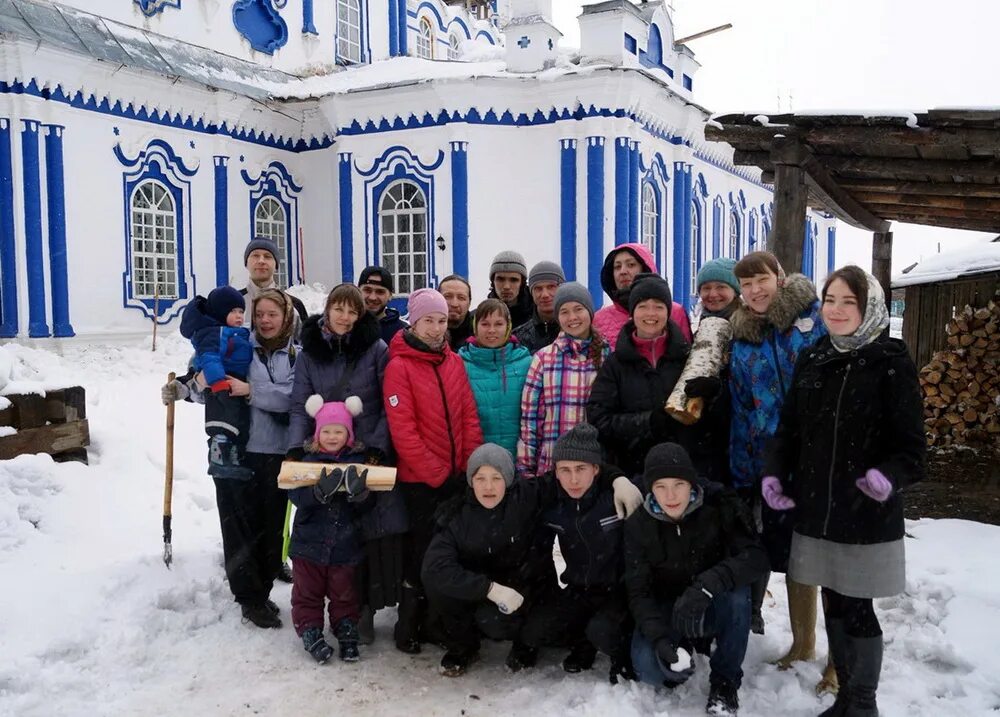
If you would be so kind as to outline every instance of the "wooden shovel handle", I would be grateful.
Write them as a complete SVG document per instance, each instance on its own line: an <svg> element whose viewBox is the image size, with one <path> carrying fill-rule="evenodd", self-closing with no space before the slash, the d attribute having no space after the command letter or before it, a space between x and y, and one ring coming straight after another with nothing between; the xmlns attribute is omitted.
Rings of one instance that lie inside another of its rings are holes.
<svg viewBox="0 0 1000 717"><path fill-rule="evenodd" d="M167 406L166 431L165 481L164 485L163 516L171 516L173 473L175 402L171 401ZM176 380L175 372L169 372L168 377L168 384Z"/></svg>

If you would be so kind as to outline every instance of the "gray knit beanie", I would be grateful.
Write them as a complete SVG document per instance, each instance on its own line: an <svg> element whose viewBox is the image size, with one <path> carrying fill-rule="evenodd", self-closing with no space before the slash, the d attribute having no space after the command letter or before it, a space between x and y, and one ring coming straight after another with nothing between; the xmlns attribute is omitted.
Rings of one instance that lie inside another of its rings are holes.
<svg viewBox="0 0 1000 717"><path fill-rule="evenodd" d="M472 485L474 475L482 466L486 465L494 468L503 476L506 486L510 487L513 483L515 474L512 456L508 450L494 443L485 443L478 447L471 455L468 461L467 472L468 485Z"/></svg>
<svg viewBox="0 0 1000 717"><path fill-rule="evenodd" d="M528 275L526 261L523 255L515 251L508 250L498 253L493 259L489 273L491 282L497 272L514 272L518 273L527 281Z"/></svg>
<svg viewBox="0 0 1000 717"><path fill-rule="evenodd" d="M530 289L536 284L542 282L553 282L560 285L566 282L564 271L561 266L551 261L541 261L531 268L528 278L528 285Z"/></svg>
<svg viewBox="0 0 1000 717"><path fill-rule="evenodd" d="M554 309L556 316L558 316L561 306L566 303L571 301L580 303L587 309L592 319L594 314L594 307L593 300L587 288L577 282L568 282L560 285L556 292L554 302Z"/></svg>
<svg viewBox="0 0 1000 717"><path fill-rule="evenodd" d="M279 268L278 251L276 243L268 238L258 237L249 242L245 249L244 256L244 265L246 265L250 255L254 251L259 249L269 252L275 260L276 270Z"/></svg>
<svg viewBox="0 0 1000 717"><path fill-rule="evenodd" d="M600 465L603 461L602 449L598 439L598 432L595 427L587 423L582 423L575 426L558 438L553 448L552 457L553 462L564 461L576 461Z"/></svg>

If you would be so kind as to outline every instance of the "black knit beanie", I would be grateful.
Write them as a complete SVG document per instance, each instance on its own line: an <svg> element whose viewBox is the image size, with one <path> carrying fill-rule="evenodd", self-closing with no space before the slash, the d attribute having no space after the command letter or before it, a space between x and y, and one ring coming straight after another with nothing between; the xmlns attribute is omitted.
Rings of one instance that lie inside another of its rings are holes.
<svg viewBox="0 0 1000 717"><path fill-rule="evenodd" d="M640 273L634 279L628 291L628 307L630 317L634 312L636 306L643 301L651 299L660 301L666 305L669 311L672 306L672 296L669 284L666 280L654 273Z"/></svg>
<svg viewBox="0 0 1000 717"><path fill-rule="evenodd" d="M657 480L665 478L671 478L687 480L694 486L702 483L686 450L677 443L662 443L653 447L647 454L644 465L643 484L646 493L651 492L653 483Z"/></svg>
<svg viewBox="0 0 1000 717"><path fill-rule="evenodd" d="M575 426L558 438L553 449L552 456L553 462L564 461L576 461L600 465L603 461L601 446L598 439L598 431L593 425L582 423Z"/></svg>

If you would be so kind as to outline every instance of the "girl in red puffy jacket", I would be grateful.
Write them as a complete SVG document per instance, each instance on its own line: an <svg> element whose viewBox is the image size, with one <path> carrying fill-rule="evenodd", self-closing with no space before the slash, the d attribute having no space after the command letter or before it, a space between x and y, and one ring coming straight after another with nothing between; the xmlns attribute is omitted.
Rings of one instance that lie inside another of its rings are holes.
<svg viewBox="0 0 1000 717"><path fill-rule="evenodd" d="M393 445L398 456L397 475L409 515L410 534L404 548L403 565L403 587L395 630L396 645L401 650L412 654L420 651L421 630L426 603L420 579L422 561L433 532L433 514L439 504L462 489L469 456L483 441L475 400L461 358L450 349L447 340L448 305L440 293L432 289L421 289L409 295L408 318L412 328L397 333L391 341L383 388L386 415Z"/></svg>

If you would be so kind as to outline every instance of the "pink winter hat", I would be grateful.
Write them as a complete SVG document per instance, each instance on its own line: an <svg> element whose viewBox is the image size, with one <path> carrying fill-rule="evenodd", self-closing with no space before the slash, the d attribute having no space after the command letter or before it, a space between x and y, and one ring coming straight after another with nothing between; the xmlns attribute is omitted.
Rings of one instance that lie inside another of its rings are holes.
<svg viewBox="0 0 1000 717"><path fill-rule="evenodd" d="M350 396L342 402L323 402L323 398L317 393L308 398L305 404L305 411L315 419L314 442L318 443L321 430L324 426L334 424L342 425L347 428L348 436L347 446L352 446L355 441L353 425L353 418L361 414L363 407L361 399L356 396Z"/></svg>
<svg viewBox="0 0 1000 717"><path fill-rule="evenodd" d="M408 311L407 321L412 325L428 314L435 313L440 313L447 317L448 313L448 305L443 295L435 289L423 288L410 294L407 307Z"/></svg>

